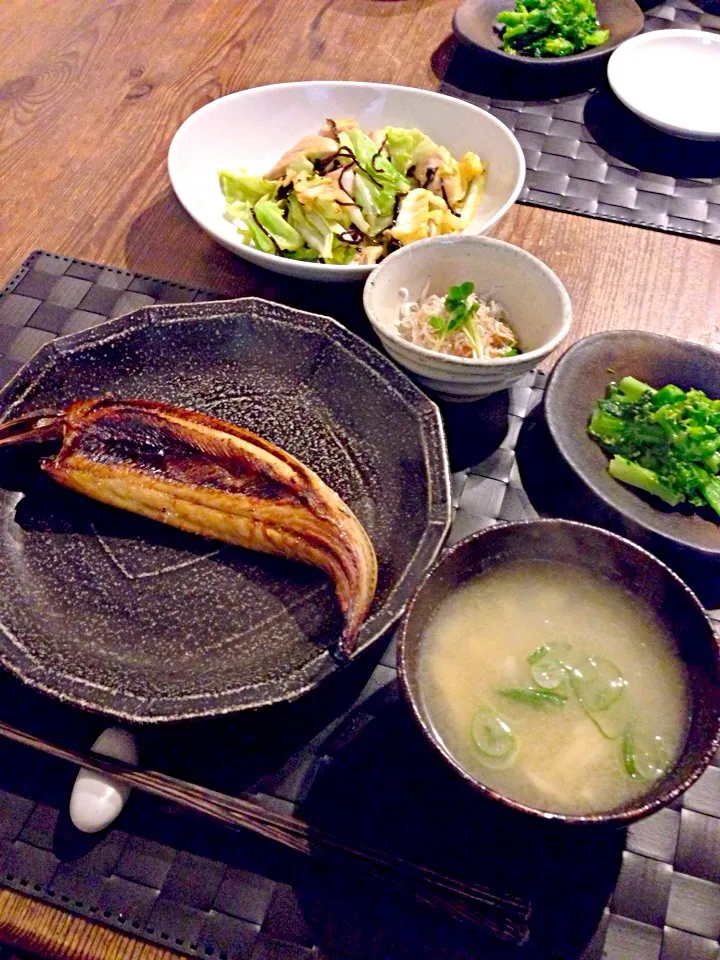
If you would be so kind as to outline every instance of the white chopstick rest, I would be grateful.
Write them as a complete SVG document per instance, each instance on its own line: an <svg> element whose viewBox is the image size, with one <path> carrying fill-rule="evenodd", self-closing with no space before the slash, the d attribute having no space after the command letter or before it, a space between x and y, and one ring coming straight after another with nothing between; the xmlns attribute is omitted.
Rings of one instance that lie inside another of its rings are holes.
<svg viewBox="0 0 720 960"><path fill-rule="evenodd" d="M95 833L103 830L115 820L122 810L130 793L130 788L117 783L113 779L82 768L79 772L72 790L69 810L71 821L78 830L87 833ZM129 731L114 726L105 730L93 744L91 751L132 764L137 764L138 760L137 744L135 738Z"/></svg>

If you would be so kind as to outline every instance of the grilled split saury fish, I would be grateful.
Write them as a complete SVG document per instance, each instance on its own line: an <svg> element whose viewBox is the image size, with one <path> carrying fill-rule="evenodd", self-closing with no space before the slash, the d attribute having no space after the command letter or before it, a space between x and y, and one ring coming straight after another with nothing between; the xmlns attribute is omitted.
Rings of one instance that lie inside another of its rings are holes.
<svg viewBox="0 0 720 960"><path fill-rule="evenodd" d="M353 650L359 630L369 610L377 583L377 563L373 546L364 528L342 499L303 463L268 441L240 427L203 414L152 401L104 398L76 401L61 412L41 411L0 425L0 446L57 439L63 443L57 455L44 459L40 466L60 484L97 500L205 537L311 564L324 570L332 579L345 622L340 648L348 655Z"/></svg>

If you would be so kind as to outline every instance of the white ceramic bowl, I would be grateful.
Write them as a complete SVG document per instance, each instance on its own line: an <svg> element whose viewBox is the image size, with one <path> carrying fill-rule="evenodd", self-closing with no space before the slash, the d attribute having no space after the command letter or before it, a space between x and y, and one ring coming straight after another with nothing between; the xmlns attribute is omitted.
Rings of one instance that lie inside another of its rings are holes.
<svg viewBox="0 0 720 960"><path fill-rule="evenodd" d="M652 125L677 136L693 139L720 139L720 34L684 29L656 31L640 35L621 45L612 55L608 63L608 80L616 96L632 111Z"/></svg>
<svg viewBox="0 0 720 960"><path fill-rule="evenodd" d="M245 259L279 273L315 280L363 280L373 267L354 265L329 265L296 261L265 253L241 243L236 227L224 219L225 202L218 183L218 170L244 168L257 175L266 172L302 135L317 132L326 117L354 117L367 130L389 125L418 127L457 156L472 149L488 164L486 191L477 214L467 232L474 235L488 232L514 203L524 182L525 162L519 143L507 127L489 113L462 100L419 89L371 83L328 81L308 81L257 87L234 93L207 104L187 119L174 136L168 155L169 175L177 197L194 220L218 242Z"/></svg>
<svg viewBox="0 0 720 960"><path fill-rule="evenodd" d="M368 317L389 355L414 376L419 383L445 399L469 401L509 387L554 350L568 333L571 322L571 299L558 277L543 262L521 248L502 241L485 237L448 236L417 242L395 252L379 265L367 281L364 290L364 306ZM493 360L473 360L442 354L410 343L397 333L401 288L407 289L411 300L418 300L429 280L429 293L446 294L449 287L468 280L474 282L477 295L495 299L506 308L511 325L519 337L522 352L517 356Z"/></svg>

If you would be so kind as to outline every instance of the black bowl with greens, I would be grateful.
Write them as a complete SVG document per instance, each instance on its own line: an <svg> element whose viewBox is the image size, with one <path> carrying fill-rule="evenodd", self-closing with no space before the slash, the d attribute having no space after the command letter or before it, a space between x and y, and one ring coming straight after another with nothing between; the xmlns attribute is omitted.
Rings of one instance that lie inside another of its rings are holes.
<svg viewBox="0 0 720 960"><path fill-rule="evenodd" d="M585 64L605 58L621 43L640 32L644 24L643 12L634 0L563 0L552 4L547 0L465 0L453 18L453 28L459 40L477 51L501 59L520 68L543 69Z"/></svg>
<svg viewBox="0 0 720 960"><path fill-rule="evenodd" d="M628 330L596 334L579 341L558 361L546 390L544 412L549 431L559 453L585 487L590 498L631 538L651 545L648 538L659 539L659 545L690 551L698 558L720 562L720 403L720 352L689 342L644 331Z"/></svg>

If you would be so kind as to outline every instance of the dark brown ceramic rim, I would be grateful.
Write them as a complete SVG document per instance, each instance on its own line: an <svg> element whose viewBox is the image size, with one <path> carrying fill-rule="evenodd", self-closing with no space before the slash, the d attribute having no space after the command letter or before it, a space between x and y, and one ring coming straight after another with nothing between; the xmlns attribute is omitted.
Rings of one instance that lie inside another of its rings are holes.
<svg viewBox="0 0 720 960"><path fill-rule="evenodd" d="M622 16L637 21L629 29L617 30L614 16L611 21L606 15L607 24L611 30L611 36L606 44L563 57L552 57L544 58L510 54L503 51L500 36L493 32L494 43L490 44L483 38L476 37L462 24L470 9L477 4L479 0L465 0L453 15L452 25L454 34L459 41L472 49L497 58L520 69L533 70L559 70L606 59L622 43L635 36L642 30L644 19L641 8L632 0L622 0L616 4L618 8L617 13L621 27L623 23ZM514 6L511 1L502 9L511 10ZM602 16L600 21L605 25ZM613 31L616 35L613 40Z"/></svg>
<svg viewBox="0 0 720 960"><path fill-rule="evenodd" d="M499 526L495 525L460 541L444 552L426 573L406 609L399 636L397 663L403 694L419 727L427 740L442 756L452 769L477 791L517 812L571 825L599 825L622 826L648 816L677 799L699 778L712 761L720 746L720 715L718 719L715 732L694 768L682 781L662 792L660 796L650 800L641 796L620 809L586 815L561 814L532 807L514 800L486 786L467 772L434 734L415 697L409 675L407 648L408 640L408 624L419 598L429 582L454 554L463 551L469 543L479 541L491 534ZM694 606L707 626L707 640L711 641L716 670L720 675L720 644L706 612L693 592L673 571L650 553L625 538L590 525L559 519L536 519L500 525L521 530L540 526L591 531L593 535L615 541L642 556L653 566L674 582L684 595L689 605Z"/></svg>
<svg viewBox="0 0 720 960"><path fill-rule="evenodd" d="M171 328L207 322L224 321L246 314L255 319L269 317L275 322L325 339L356 360L382 391L412 412L423 460L418 463L427 485L423 530L413 548L412 558L389 587L382 603L377 603L362 627L353 658L371 646L398 620L422 573L436 557L449 528L451 516L449 469L443 428L438 409L407 376L378 351L330 317L309 313L255 297L231 301L149 306L81 332L58 339L41 348L0 392L0 408L3 420L22 410L27 395L50 374L57 360L100 344L121 342L138 330ZM219 715L292 700L308 692L341 667L331 650L319 647L310 660L293 670L280 663L262 682L248 683L239 665L235 681L222 688L215 686L188 695L162 692L147 696L74 672L67 664L45 663L19 647L0 623L0 664L37 689L90 710L134 722L164 722Z"/></svg>
<svg viewBox="0 0 720 960"><path fill-rule="evenodd" d="M553 369L546 388L543 407L546 421L552 440L563 459L588 490L613 514L660 538L672 547L688 550L710 560L720 559L720 547L705 546L692 536L691 517L683 518L688 524L687 530L675 525L670 529L668 519L675 516L647 506L639 495L615 480L607 490L596 480L594 471L585 467L580 461L579 450L575 439L577 432L568 432L566 410L556 397L557 385L562 382L565 371L582 358L583 351L594 344L619 344L631 340L636 351L644 341L690 356L697 356L698 365L701 360L711 363L720 376L720 353L696 343L647 331L632 330L602 331L579 340L562 355ZM602 478L606 480L607 456L603 454L605 461ZM592 411L592 405L588 403L587 416L588 422ZM605 381L613 379L609 373Z"/></svg>

